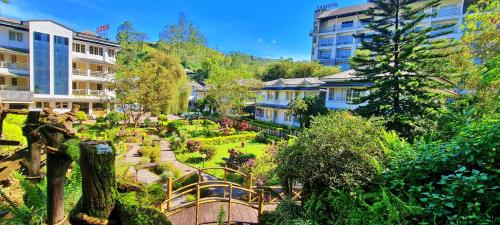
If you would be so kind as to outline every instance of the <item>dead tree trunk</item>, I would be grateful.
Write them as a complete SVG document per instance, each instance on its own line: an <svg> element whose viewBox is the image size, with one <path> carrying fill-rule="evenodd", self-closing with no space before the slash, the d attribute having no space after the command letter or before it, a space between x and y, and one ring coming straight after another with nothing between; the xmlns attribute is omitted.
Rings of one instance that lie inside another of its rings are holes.
<svg viewBox="0 0 500 225"><path fill-rule="evenodd" d="M115 205L116 201L114 193L116 189L115 170L115 150L111 142L107 141L88 141L80 144L80 165L82 176L82 184L83 188L82 199L82 213L95 218L108 219Z"/></svg>
<svg viewBox="0 0 500 225"><path fill-rule="evenodd" d="M23 130L23 135L26 137L28 146L29 155L27 167L28 173L28 178L41 178L40 170L41 162L41 157L42 151L45 145L45 140L39 131L35 130L40 124L39 120L40 118L40 111L29 111L27 119L25 125L22 130Z"/></svg>
<svg viewBox="0 0 500 225"><path fill-rule="evenodd" d="M64 186L66 178L66 174L69 166L73 160L69 156L59 151L60 148L64 139L64 134L60 132L55 132L47 135L48 143L46 148L47 150L47 184L48 209L47 222L49 225L58 224L65 220L64 205Z"/></svg>

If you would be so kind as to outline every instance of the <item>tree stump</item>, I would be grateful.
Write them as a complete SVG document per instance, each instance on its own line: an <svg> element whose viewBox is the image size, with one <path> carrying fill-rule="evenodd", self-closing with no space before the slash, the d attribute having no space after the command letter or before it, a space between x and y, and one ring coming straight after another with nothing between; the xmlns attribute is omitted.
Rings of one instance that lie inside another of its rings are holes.
<svg viewBox="0 0 500 225"><path fill-rule="evenodd" d="M41 178L40 169L42 149L43 149L45 145L45 141L43 137L40 132L35 130L39 126L40 112L38 111L29 111L27 119L25 125L22 130L23 130L23 135L26 137L27 141L29 154L28 157L29 162L27 166L28 174L27 178L36 179Z"/></svg>
<svg viewBox="0 0 500 225"><path fill-rule="evenodd" d="M82 176L82 184L83 188L82 199L82 213L83 213L91 217L107 219L111 214L116 202L116 197L114 193L116 190L115 167L115 150L111 142L107 141L90 141L86 142L80 143L80 165Z"/></svg>
<svg viewBox="0 0 500 225"><path fill-rule="evenodd" d="M54 224L59 224L66 220L64 212L64 185L65 183L67 170L72 161L70 157L62 152L58 151L61 147L64 138L64 134L60 132L56 132L48 134L48 145L46 146L47 152L47 188L48 204L47 213L48 211L47 220L47 224L51 225Z"/></svg>

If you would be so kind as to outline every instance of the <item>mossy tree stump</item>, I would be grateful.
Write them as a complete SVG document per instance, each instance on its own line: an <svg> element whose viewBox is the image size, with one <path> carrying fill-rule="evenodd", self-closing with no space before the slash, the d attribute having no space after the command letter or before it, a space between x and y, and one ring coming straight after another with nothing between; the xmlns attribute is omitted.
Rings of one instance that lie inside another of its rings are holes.
<svg viewBox="0 0 500 225"><path fill-rule="evenodd" d="M108 219L116 203L115 157L116 152L112 143L108 141L88 141L80 143L80 165L82 176L82 205L81 212L91 217L103 219Z"/></svg>

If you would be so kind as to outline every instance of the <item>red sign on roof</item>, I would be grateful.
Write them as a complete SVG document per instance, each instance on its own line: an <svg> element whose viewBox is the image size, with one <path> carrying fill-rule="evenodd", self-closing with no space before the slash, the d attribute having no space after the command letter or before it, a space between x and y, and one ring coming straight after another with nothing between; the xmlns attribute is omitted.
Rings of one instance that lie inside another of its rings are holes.
<svg viewBox="0 0 500 225"><path fill-rule="evenodd" d="M99 27L96 29L96 33L98 33L106 31L109 29L109 25L107 24L105 25L103 25Z"/></svg>

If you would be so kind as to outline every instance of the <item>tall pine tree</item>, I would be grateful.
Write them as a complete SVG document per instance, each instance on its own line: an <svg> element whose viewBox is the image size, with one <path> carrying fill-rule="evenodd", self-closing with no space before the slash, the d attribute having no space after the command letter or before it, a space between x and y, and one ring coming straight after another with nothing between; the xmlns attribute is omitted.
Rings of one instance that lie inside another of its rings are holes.
<svg viewBox="0 0 500 225"><path fill-rule="evenodd" d="M439 6L439 0L424 1L416 0L374 0L374 6L365 12L369 19L368 27L372 32L365 35L354 35L362 40L362 45L356 55L352 58L351 63L358 75L365 77L375 85L370 88L370 94L358 100L369 103L359 108L358 112L364 116L384 117L388 129L395 130L407 137L411 138L429 128L438 109L443 101L442 94L438 90L444 88L444 83L439 81L446 76L448 68L445 59L453 42L446 39L436 39L440 37L452 33L455 24L420 28L425 19L432 16L429 9Z"/></svg>

